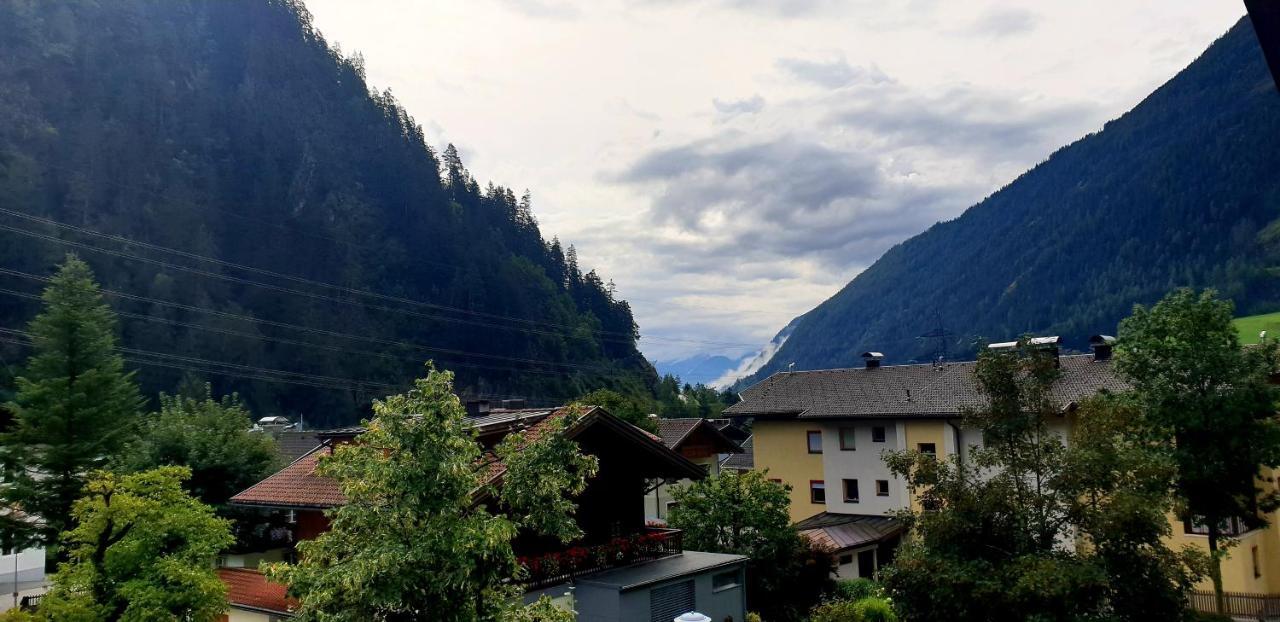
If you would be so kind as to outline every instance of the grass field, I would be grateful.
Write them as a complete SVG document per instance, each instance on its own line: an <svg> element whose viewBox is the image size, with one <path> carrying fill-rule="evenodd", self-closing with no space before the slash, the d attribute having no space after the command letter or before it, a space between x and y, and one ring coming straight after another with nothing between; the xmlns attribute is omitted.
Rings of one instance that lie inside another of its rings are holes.
<svg viewBox="0 0 1280 622"><path fill-rule="evenodd" d="M1268 332L1269 341L1280 338L1280 312L1237 318L1234 322L1243 344L1257 344L1260 331L1264 330Z"/></svg>

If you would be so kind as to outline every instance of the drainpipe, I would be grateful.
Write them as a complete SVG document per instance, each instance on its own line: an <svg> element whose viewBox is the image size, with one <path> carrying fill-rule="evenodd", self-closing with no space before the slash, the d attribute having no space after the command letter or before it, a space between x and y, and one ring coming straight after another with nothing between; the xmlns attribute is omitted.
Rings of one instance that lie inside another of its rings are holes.
<svg viewBox="0 0 1280 622"><path fill-rule="evenodd" d="M954 443L956 450L956 456L958 466L963 466L963 447L961 444L961 430L952 419L948 419L947 424L952 428L954 436Z"/></svg>

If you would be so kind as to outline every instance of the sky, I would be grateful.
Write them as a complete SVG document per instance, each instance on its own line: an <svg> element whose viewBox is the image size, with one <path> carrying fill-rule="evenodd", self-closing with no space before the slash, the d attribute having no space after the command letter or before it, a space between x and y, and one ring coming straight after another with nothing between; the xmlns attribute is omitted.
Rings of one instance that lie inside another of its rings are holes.
<svg viewBox="0 0 1280 622"><path fill-rule="evenodd" d="M1063 147L1123 113L1189 63L1245 13L1242 3L1222 0L1074 0L1068 3L990 0L348 0L305 0L317 28L346 54L361 53L371 87L390 90L423 127L432 145L454 143L476 179L529 191L543 234L576 246L583 269L596 268L632 306L642 334L641 349L651 360L671 360L701 352L737 357L758 349L791 320L828 298L895 244L961 212Z"/></svg>

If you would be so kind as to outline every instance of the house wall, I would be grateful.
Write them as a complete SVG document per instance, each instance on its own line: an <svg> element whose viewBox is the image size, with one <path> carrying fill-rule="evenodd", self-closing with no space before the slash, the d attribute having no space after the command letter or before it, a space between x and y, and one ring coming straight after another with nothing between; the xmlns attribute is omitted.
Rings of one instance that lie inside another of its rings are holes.
<svg viewBox="0 0 1280 622"><path fill-rule="evenodd" d="M806 434L807 430L822 430L823 425L812 422L757 420L753 423L755 470L767 471L767 477L780 480L791 487L790 497L791 521L799 521L826 510L826 505L810 503L809 480L825 480L823 460L829 443L824 432L824 454L807 454ZM828 499L833 491L828 488Z"/></svg>
<svg viewBox="0 0 1280 622"><path fill-rule="evenodd" d="M230 608L226 614L222 617L222 622L282 622L288 619L282 616L269 614L262 612L244 609Z"/></svg>
<svg viewBox="0 0 1280 622"><path fill-rule="evenodd" d="M686 478L673 483L660 485L654 490L646 493L644 502L646 519L656 519L667 520L669 515L667 506L672 501L674 489L687 485L692 481ZM720 472L718 456L714 454L705 454L698 457L689 458L691 462L706 467L709 476L714 476Z"/></svg>
<svg viewBox="0 0 1280 622"><path fill-rule="evenodd" d="M708 570L698 574L664 581L621 592L611 588L583 583L576 587L574 596L578 614L578 622L651 622L651 595L654 590L691 580L694 584L695 604L694 610L708 616L716 622L730 618L736 622L745 621L746 607L744 565L739 565ZM713 589L713 576L725 572L737 572L740 580L736 586L718 591Z"/></svg>
<svg viewBox="0 0 1280 622"><path fill-rule="evenodd" d="M824 440L823 467L827 489L826 511L838 513L882 515L906 507L907 495L905 481L893 476L883 461L883 452L899 450L903 437L894 421L857 421L827 423L823 425ZM858 481L859 499L857 503L845 502L843 484L844 479L854 479ZM855 442L853 449L841 449L840 441L841 429L853 429ZM889 481L889 496L881 497L876 494L876 480ZM872 427L885 427L885 442L872 442Z"/></svg>

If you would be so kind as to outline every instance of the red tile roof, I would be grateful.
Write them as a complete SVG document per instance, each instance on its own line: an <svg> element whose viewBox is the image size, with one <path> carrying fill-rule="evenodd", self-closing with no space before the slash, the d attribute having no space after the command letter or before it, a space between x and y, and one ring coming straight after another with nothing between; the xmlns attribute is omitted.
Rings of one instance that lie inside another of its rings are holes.
<svg viewBox="0 0 1280 622"><path fill-rule="evenodd" d="M221 580L227 587L227 596L229 604L238 607L288 614L298 607L298 601L287 596L285 586L270 581L258 571L245 568L219 568L217 572Z"/></svg>
<svg viewBox="0 0 1280 622"><path fill-rule="evenodd" d="M321 456L331 453L328 445L314 448L283 469L232 497L231 501L235 504L283 507L328 508L343 505L346 501L336 480L316 475L315 470Z"/></svg>

